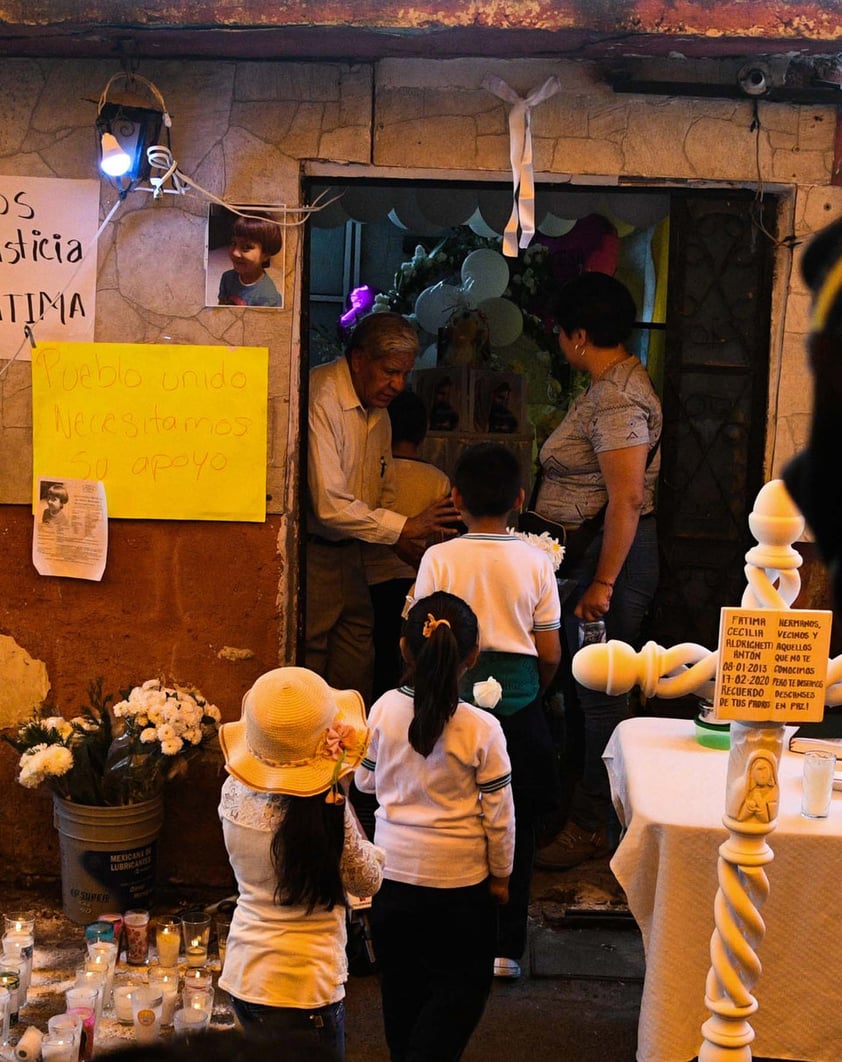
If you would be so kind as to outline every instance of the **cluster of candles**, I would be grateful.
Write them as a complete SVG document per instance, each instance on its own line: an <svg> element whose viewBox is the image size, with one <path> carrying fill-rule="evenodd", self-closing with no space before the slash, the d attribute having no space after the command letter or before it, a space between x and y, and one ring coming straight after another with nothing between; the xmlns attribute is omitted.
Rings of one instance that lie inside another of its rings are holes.
<svg viewBox="0 0 842 1062"><path fill-rule="evenodd" d="M160 917L154 923L157 960L150 963L150 912L135 910L120 914L103 914L85 928L85 954L75 973L75 982L65 990L66 1011L48 1019L46 1034L33 1025L24 1029L13 1048L10 1042L10 1027L18 1023L20 1008L25 1005L32 972L35 938L35 918L27 913L6 914L0 963L0 1056L24 1062L91 1062L97 1029L104 1009L109 1009L118 1022L134 1026L136 1041L149 1043L158 1038L162 1027L172 1027L177 1035L198 1031L208 1027L213 1009L214 990L211 971L207 967L210 916ZM125 960L130 967L147 967L145 980L130 976L129 982L114 983L121 939L125 939ZM216 923L220 961L224 963L229 920L218 915ZM182 942L187 967L178 968Z"/></svg>

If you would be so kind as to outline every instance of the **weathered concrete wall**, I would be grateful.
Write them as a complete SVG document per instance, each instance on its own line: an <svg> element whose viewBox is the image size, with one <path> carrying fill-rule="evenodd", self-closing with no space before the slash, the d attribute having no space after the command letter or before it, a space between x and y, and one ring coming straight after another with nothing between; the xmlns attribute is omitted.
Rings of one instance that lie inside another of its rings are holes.
<svg viewBox="0 0 842 1062"><path fill-rule="evenodd" d="M267 456L271 515L265 525L113 521L107 572L101 584L37 577L30 563L32 518L27 506L31 465L28 364L13 363L0 382L0 532L4 546L0 577L0 633L12 641L0 655L0 683L15 687L1 699L4 726L26 716L45 674L58 708L72 715L84 698L89 679L101 674L112 690L163 672L197 685L233 719L243 691L260 671L292 659L297 612L295 535L298 510L300 239L294 230L288 236L285 310L265 315L204 306L204 198L195 195L153 203L145 193L133 193L121 207L100 242L97 341L228 343L269 346L270 448ZM774 188L788 204L798 239L826 223L842 210L842 189L829 186L835 121L831 108L759 104L760 134L751 131L751 103L614 95L588 63L464 59L383 61L378 64L209 62L149 62L141 72L161 89L173 118L173 149L182 170L206 189L231 201L300 203L299 174L306 161L362 164L373 177L386 171L418 177L444 168L480 178L507 170L509 155L506 108L481 86L485 76L495 73L522 95L552 74L561 78L563 91L533 112L536 170L595 182L629 178L662 182L731 182ZM0 172L73 178L94 176L93 102L115 69L112 63L80 60L5 60L0 67L4 120L0 135ZM809 390L804 349L808 302L787 244L777 249L768 471L771 476L804 440L809 416ZM44 795L14 789L14 755L0 750L0 784L9 796L0 809L0 877L56 873L56 849ZM216 824L218 756L191 775L190 795L170 800L173 837L186 807L203 810L210 839L167 847L167 877L219 881L227 876ZM112 208L115 192L102 183L101 214ZM30 659L34 682L21 683L21 659ZM225 647L250 650L251 656L224 653Z"/></svg>

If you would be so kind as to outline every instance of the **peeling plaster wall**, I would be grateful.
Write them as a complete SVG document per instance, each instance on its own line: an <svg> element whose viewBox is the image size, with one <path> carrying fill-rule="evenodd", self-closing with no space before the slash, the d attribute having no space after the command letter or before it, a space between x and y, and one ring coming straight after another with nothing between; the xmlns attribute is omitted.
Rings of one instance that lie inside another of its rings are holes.
<svg viewBox="0 0 842 1062"><path fill-rule="evenodd" d="M194 195L154 203L146 193L133 193L123 204L100 242L97 341L265 344L270 350L268 483L270 516L265 524L112 521L108 567L102 584L37 577L30 563L32 518L27 506L31 469L29 365L15 362L0 381L0 541L4 557L0 570L0 687L11 685L21 694L2 699L4 726L27 714L32 695L49 684L53 701L67 715L76 714L90 679L101 674L109 690L162 673L196 684L231 718L238 717L241 694L260 672L293 659L297 603L297 565L301 239L294 229L287 236L285 310L270 314L204 307L204 199ZM299 203L299 176L304 163L358 164L362 172L424 176L437 169L497 178L510 165L506 109L481 83L495 73L523 95L554 74L563 91L533 112L536 171L596 182L621 178L773 185L785 198L799 238L822 226L842 210L842 189L830 187L835 115L831 108L760 104L760 140L750 131L751 103L614 95L589 63L466 59L439 61L418 59L362 64L274 62L148 62L141 72L161 89L173 119L173 150L181 169L199 184L230 201ZM0 171L4 173L77 178L95 175L94 102L116 64L94 60L5 60L0 67L4 120L0 130ZM810 410L804 341L808 301L790 251L780 247L774 301L768 472L772 476L805 439ZM168 802L167 877L225 882L227 871L216 819L220 757L211 755ZM0 879L58 873L47 794L14 792L16 799L0 803ZM197 807L207 816L207 836L187 845L174 843L180 814ZM7 793L14 788L15 755L4 745L0 749L0 783ZM20 677L21 661L29 659L39 678L28 686ZM114 204L115 192L102 183L101 216Z"/></svg>

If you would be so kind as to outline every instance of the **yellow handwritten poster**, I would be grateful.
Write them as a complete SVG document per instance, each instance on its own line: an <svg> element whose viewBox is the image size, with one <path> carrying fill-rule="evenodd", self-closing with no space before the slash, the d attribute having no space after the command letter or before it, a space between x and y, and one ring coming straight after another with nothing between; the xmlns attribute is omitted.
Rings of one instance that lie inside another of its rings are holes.
<svg viewBox="0 0 842 1062"><path fill-rule="evenodd" d="M105 486L109 517L131 518L257 521L265 520L267 429L268 349L261 347L71 343L38 343L32 354L34 500L39 476L100 480Z"/></svg>

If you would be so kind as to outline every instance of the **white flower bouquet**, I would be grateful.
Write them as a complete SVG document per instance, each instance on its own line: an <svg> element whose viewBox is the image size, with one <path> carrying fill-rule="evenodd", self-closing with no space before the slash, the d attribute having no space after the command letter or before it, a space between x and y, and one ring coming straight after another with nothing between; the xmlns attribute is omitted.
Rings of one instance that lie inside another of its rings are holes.
<svg viewBox="0 0 842 1062"><path fill-rule="evenodd" d="M514 535L531 545L547 553L553 564L554 571L558 571L565 554L565 547L560 544L558 540L545 531L539 534L517 531L512 528L507 528L507 533Z"/></svg>
<svg viewBox="0 0 842 1062"><path fill-rule="evenodd" d="M18 782L29 789L45 784L57 794L79 804L102 806L132 804L159 795L165 782L186 769L188 756L216 736L221 712L197 691L151 679L125 693L124 699L112 706L113 695L103 695L101 679L89 687L90 704L81 709L81 714L71 720L42 710L21 726L15 736L4 735L6 741L21 753Z"/></svg>

